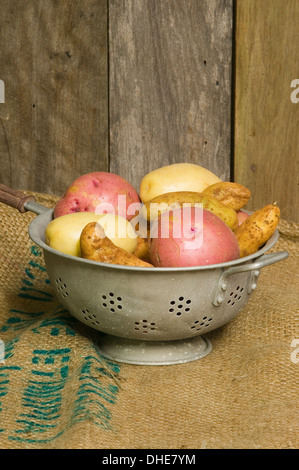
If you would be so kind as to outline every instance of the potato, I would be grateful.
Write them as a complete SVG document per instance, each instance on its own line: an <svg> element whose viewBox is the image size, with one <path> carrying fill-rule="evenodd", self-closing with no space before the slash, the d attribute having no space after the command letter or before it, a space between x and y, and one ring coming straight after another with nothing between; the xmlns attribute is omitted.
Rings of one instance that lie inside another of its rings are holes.
<svg viewBox="0 0 299 470"><path fill-rule="evenodd" d="M133 252L137 245L137 235L130 223L123 217L111 214L99 214L97 215L92 212L78 212L76 213L63 215L52 220L47 226L45 232L45 240L48 245L57 250L70 255L77 256L81 256L80 240L80 236L83 229L88 223L99 221L105 230L107 235L116 245L129 252Z"/></svg>
<svg viewBox="0 0 299 470"><path fill-rule="evenodd" d="M140 199L138 194L132 185L128 181L116 174L107 172L93 172L81 176L74 181L67 189L65 193L56 204L54 210L54 218L70 213L83 212L93 212L98 214L107 213L112 213L123 217L129 220L135 215L135 211L130 212L129 207L140 204Z"/></svg>
<svg viewBox="0 0 299 470"><path fill-rule="evenodd" d="M144 260L148 260L149 256L149 252L148 239L138 236L137 239L137 245L133 253L133 254L139 258Z"/></svg>
<svg viewBox="0 0 299 470"><path fill-rule="evenodd" d="M92 222L87 224L82 231L80 238L80 245L83 258L110 264L114 264L130 266L147 267L154 267L150 264L140 259L133 254L129 253L125 250L116 246L105 234L103 227L96 222Z"/></svg>
<svg viewBox="0 0 299 470"><path fill-rule="evenodd" d="M149 240L149 246L150 262L157 267L180 267L197 266L215 264L233 260L239 258L239 248L237 239L232 231L219 217L207 210L197 207L192 207L188 210L191 211L189 221L185 214L186 208L183 207L161 215L153 224L151 228L151 236Z"/></svg>
<svg viewBox="0 0 299 470"><path fill-rule="evenodd" d="M216 198L218 200L223 204L237 211L244 207L247 203L250 198L251 194L250 190L244 186L238 183L232 182L218 182L204 189L203 194L209 195Z"/></svg>
<svg viewBox="0 0 299 470"><path fill-rule="evenodd" d="M239 220L239 225L241 225L250 215L246 212L242 210L238 210L237 212L238 222Z"/></svg>
<svg viewBox="0 0 299 470"><path fill-rule="evenodd" d="M146 202L156 197L156 196L170 192L183 191L188 191L201 192L210 185L221 181L214 173L198 165L187 163L178 163L156 169L144 176L140 185L140 197L143 202Z"/></svg>
<svg viewBox="0 0 299 470"><path fill-rule="evenodd" d="M197 204L202 204L202 207L212 212L219 217L234 231L239 225L238 219L236 211L231 208L224 205L219 201L213 197L202 193L187 191L179 191L177 192L172 192L160 195L144 204L141 212L143 216L148 221L153 222L161 214L173 209L181 207L185 204L193 206Z"/></svg>
<svg viewBox="0 0 299 470"><path fill-rule="evenodd" d="M250 215L234 232L239 244L240 250L240 257L248 256L258 251L263 244L272 236L279 222L280 216L280 210L278 206L274 204L269 204L260 209L257 210Z"/></svg>

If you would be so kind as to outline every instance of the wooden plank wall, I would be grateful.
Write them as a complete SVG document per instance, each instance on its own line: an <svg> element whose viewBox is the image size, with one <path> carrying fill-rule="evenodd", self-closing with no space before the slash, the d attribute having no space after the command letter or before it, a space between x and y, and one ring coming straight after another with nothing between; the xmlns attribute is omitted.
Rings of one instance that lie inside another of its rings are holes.
<svg viewBox="0 0 299 470"><path fill-rule="evenodd" d="M137 189L143 174L156 167L179 161L189 161L205 165L224 179L232 178L250 187L253 196L249 208L254 208L276 200L282 208L283 217L299 222L298 169L299 156L298 145L299 104L291 102L291 81L299 77L299 0L181 0L1 0L0 23L0 78L5 84L5 103L0 103L0 181L16 188L33 190L53 194L62 194L69 183L79 175L96 170L114 171L129 179ZM234 89L232 77L232 58L233 44L235 48L234 71ZM233 97L234 103L234 128L231 125ZM232 29L234 13L235 37Z"/></svg>
<svg viewBox="0 0 299 470"><path fill-rule="evenodd" d="M142 176L149 171L167 164L184 161L200 164L217 173L220 178L228 179L230 175L231 137L231 70L232 48L232 0L126 0L113 0L109 5L110 105L110 148L111 170L128 178L137 187Z"/></svg>
<svg viewBox="0 0 299 470"><path fill-rule="evenodd" d="M248 186L252 192L252 198L248 208L256 208L277 201L283 218L299 222L299 102L293 102L290 95L296 90L291 87L292 80L299 79L299 0L236 0L236 76L235 127L234 176L235 180ZM298 93L299 99L299 87L297 83Z"/></svg>
<svg viewBox="0 0 299 470"><path fill-rule="evenodd" d="M0 19L0 78L5 82L5 104L0 104L0 156L1 160L0 181L15 188L25 189L54 194L61 194L74 177L97 169L105 171L108 167L108 119L107 0L1 0Z"/></svg>
<svg viewBox="0 0 299 470"><path fill-rule="evenodd" d="M142 176L151 169L174 162L187 161L202 164L226 179L230 177L231 135L231 66L232 44L232 0L62 0L2 0L0 16L1 78L6 83L6 103L0 107L0 128L1 182L20 189L28 189L59 195L72 180L88 171L107 170L116 172L130 180L138 190Z"/></svg>

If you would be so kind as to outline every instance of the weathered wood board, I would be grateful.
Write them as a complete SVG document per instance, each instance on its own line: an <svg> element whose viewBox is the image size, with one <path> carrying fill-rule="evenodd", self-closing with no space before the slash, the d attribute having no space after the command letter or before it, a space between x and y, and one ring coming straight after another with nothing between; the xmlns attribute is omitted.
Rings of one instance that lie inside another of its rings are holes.
<svg viewBox="0 0 299 470"><path fill-rule="evenodd" d="M232 44L232 0L165 0L161 1L143 0L80 1L34 0L1 0L0 54L1 78L6 86L6 101L0 108L0 128L1 182L19 189L29 189L59 195L74 178L89 171L108 170L116 172L130 180L137 188L143 175L156 167L179 161L189 161L206 166L223 178L228 179L230 175L231 138L231 66Z"/></svg>
<svg viewBox="0 0 299 470"><path fill-rule="evenodd" d="M0 77L5 84L5 103L0 105L0 181L17 189L27 189L53 194L61 194L69 183L76 177L96 169L108 170L108 117L107 0L74 1L70 0L1 0L0 23Z"/></svg>
<svg viewBox="0 0 299 470"><path fill-rule="evenodd" d="M139 189L140 180L145 173L161 166L177 162L191 162L205 166L225 180L230 178L231 139L231 77L232 43L232 0L154 0L109 0L109 58L110 170L126 177Z"/></svg>
<svg viewBox="0 0 299 470"><path fill-rule="evenodd" d="M236 19L236 79L234 176L235 180L248 186L253 193L248 208L254 209L276 201L280 207L283 218L299 222L299 98L299 84L297 84L298 94L296 95L296 88L291 88L292 81L299 78L299 0L237 0Z"/></svg>

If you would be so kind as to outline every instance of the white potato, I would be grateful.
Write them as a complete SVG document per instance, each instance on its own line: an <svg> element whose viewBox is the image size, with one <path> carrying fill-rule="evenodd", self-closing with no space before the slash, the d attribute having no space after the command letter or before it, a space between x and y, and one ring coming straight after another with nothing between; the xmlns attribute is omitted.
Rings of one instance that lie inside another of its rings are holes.
<svg viewBox="0 0 299 470"><path fill-rule="evenodd" d="M123 217L113 214L96 214L92 212L78 212L59 216L51 221L46 228L45 235L45 242L51 247L63 253L75 256L81 256L80 239L81 232L86 225L91 222L98 222L103 228L107 237L117 246L124 249L129 252L133 252L137 245L137 235L129 221Z"/></svg>
<svg viewBox="0 0 299 470"><path fill-rule="evenodd" d="M216 175L207 169L198 165L189 163L177 163L156 169L144 176L140 185L140 198L144 203L149 201L155 197L165 193L181 191L186 191L201 192L209 186L213 184L221 181Z"/></svg>

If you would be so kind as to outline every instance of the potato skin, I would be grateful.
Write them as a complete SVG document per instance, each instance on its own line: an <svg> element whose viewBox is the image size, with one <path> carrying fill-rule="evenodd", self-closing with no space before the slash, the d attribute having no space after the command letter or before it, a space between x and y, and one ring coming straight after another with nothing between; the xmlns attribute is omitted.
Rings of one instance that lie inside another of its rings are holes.
<svg viewBox="0 0 299 470"><path fill-rule="evenodd" d="M134 255L121 248L116 246L105 234L103 228L95 222L91 222L85 226L81 233L80 242L82 257L86 259L97 261L110 264L127 265L125 266L154 267L149 263L145 262Z"/></svg>
<svg viewBox="0 0 299 470"><path fill-rule="evenodd" d="M145 175L141 181L139 194L141 199L144 203L164 193L180 191L191 191L200 192L210 185L221 181L216 175L207 169L198 165L189 163L177 163L158 168Z"/></svg>
<svg viewBox="0 0 299 470"><path fill-rule="evenodd" d="M134 215L129 213L128 209L131 204L136 203L140 203L140 199L137 192L130 182L118 175L110 172L101 171L99 172L92 172L81 176L74 180L67 189L64 195L57 202L54 208L54 218L70 213L83 212L87 211L97 213L110 212L121 216L130 220ZM119 198L120 194L125 200L125 207L119 207Z"/></svg>
<svg viewBox="0 0 299 470"><path fill-rule="evenodd" d="M234 231L239 225L237 214L235 210L223 204L214 197L200 193L188 191L179 191L177 192L172 192L160 195L144 204L142 211L142 216L152 223L161 214L175 208L183 207L183 204L190 204L192 208L197 204L202 204L203 209L206 209L218 216L221 219Z"/></svg>
<svg viewBox="0 0 299 470"><path fill-rule="evenodd" d="M143 238L138 235L137 240L137 245L133 253L135 256L145 261L149 259L149 246L148 239Z"/></svg>
<svg viewBox="0 0 299 470"><path fill-rule="evenodd" d="M195 206L190 209L190 222L184 226L184 207L173 210L169 214L163 213L153 224L153 236L149 238L149 244L150 262L157 267L176 267L199 266L214 264L231 261L235 259L239 258L239 247L237 239L231 229L216 215L209 211ZM166 234L161 232L165 221L167 225Z"/></svg>
<svg viewBox="0 0 299 470"><path fill-rule="evenodd" d="M238 210L240 211L237 211L237 215L239 222L239 227L249 216L250 215L246 212L242 210Z"/></svg>
<svg viewBox="0 0 299 470"><path fill-rule="evenodd" d="M250 190L246 187L238 183L232 182L218 182L206 188L203 192L203 194L209 195L215 198L223 204L237 211L244 207L248 202L251 196Z"/></svg>
<svg viewBox="0 0 299 470"><path fill-rule="evenodd" d="M273 234L280 220L280 208L274 204L269 204L260 209L257 210L250 215L234 232L239 244L240 250L240 256L241 258L252 254L259 250L259 249Z"/></svg>

